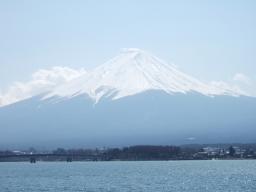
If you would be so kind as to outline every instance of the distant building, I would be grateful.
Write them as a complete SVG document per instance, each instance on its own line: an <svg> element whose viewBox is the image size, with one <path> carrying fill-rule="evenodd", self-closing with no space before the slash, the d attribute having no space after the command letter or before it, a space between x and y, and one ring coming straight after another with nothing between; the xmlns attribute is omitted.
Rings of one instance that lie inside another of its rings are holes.
<svg viewBox="0 0 256 192"><path fill-rule="evenodd" d="M214 156L219 155L222 151L222 149L215 147L207 147L203 148L203 151L207 153L208 156Z"/></svg>

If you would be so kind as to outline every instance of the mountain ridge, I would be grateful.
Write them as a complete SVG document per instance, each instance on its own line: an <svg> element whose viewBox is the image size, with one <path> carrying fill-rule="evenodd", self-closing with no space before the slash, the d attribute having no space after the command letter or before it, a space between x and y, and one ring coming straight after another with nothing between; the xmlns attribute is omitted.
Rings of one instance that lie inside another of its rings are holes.
<svg viewBox="0 0 256 192"><path fill-rule="evenodd" d="M97 67L91 71L65 84L58 87L44 97L43 100L54 96L61 97L73 97L82 94L88 94L96 103L104 96L116 95L111 99L118 99L127 96L133 95L150 90L162 90L169 94L194 92L197 92L207 96L228 95L233 96L251 96L237 87L230 87L218 84L207 84L202 82L197 79L186 74L180 71L173 65L168 64L155 56L136 48L130 48L128 49L123 49L120 54L102 65Z"/></svg>

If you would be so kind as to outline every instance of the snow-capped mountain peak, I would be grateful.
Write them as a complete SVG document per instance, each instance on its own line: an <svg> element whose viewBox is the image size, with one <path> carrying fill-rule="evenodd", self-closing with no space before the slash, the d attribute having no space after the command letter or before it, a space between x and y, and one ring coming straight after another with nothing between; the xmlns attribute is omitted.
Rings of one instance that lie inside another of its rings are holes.
<svg viewBox="0 0 256 192"><path fill-rule="evenodd" d="M44 99L52 97L65 97L70 98L82 94L87 94L97 103L102 97L107 96L113 99L118 99L127 96L133 95L150 90L162 90L169 94L178 93L185 93L193 91L209 96L216 95L230 95L234 96L243 95L247 95L238 88L232 88L217 84L206 84L180 71L173 65L168 64L160 59L142 50L135 48L129 48L127 49L122 49L118 55L104 64L64 85L58 87L44 97Z"/></svg>

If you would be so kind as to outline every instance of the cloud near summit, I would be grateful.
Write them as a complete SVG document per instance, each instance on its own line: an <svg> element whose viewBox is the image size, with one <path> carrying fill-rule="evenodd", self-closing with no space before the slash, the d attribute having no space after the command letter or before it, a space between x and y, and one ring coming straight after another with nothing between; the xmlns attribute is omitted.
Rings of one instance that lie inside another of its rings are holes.
<svg viewBox="0 0 256 192"><path fill-rule="evenodd" d="M6 91L1 93L0 96L0 106L2 106L14 103L34 96L40 94L50 91L57 86L58 86L71 80L80 76L81 75L86 73L87 72L83 69L78 69L78 70L67 67L56 66L49 69L41 69L32 74L31 79L30 81L24 82L14 82Z"/></svg>

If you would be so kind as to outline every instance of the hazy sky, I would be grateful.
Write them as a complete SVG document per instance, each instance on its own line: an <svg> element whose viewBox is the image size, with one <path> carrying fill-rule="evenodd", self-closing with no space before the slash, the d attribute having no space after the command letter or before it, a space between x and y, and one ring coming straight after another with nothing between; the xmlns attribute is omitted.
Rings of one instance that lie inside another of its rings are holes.
<svg viewBox="0 0 256 192"><path fill-rule="evenodd" d="M24 81L30 78L31 74L38 69L47 68L58 65L76 68L84 68L89 69L101 64L117 54L121 48L132 47L144 49L166 61L174 63L185 72L202 80L231 80L236 73L242 73L253 79L256 79L256 1L243 0L237 1L233 0L197 1L146 0L108 1L101 0L81 1L55 1L51 0L47 1L0 0L0 89L6 88L14 81Z"/></svg>

